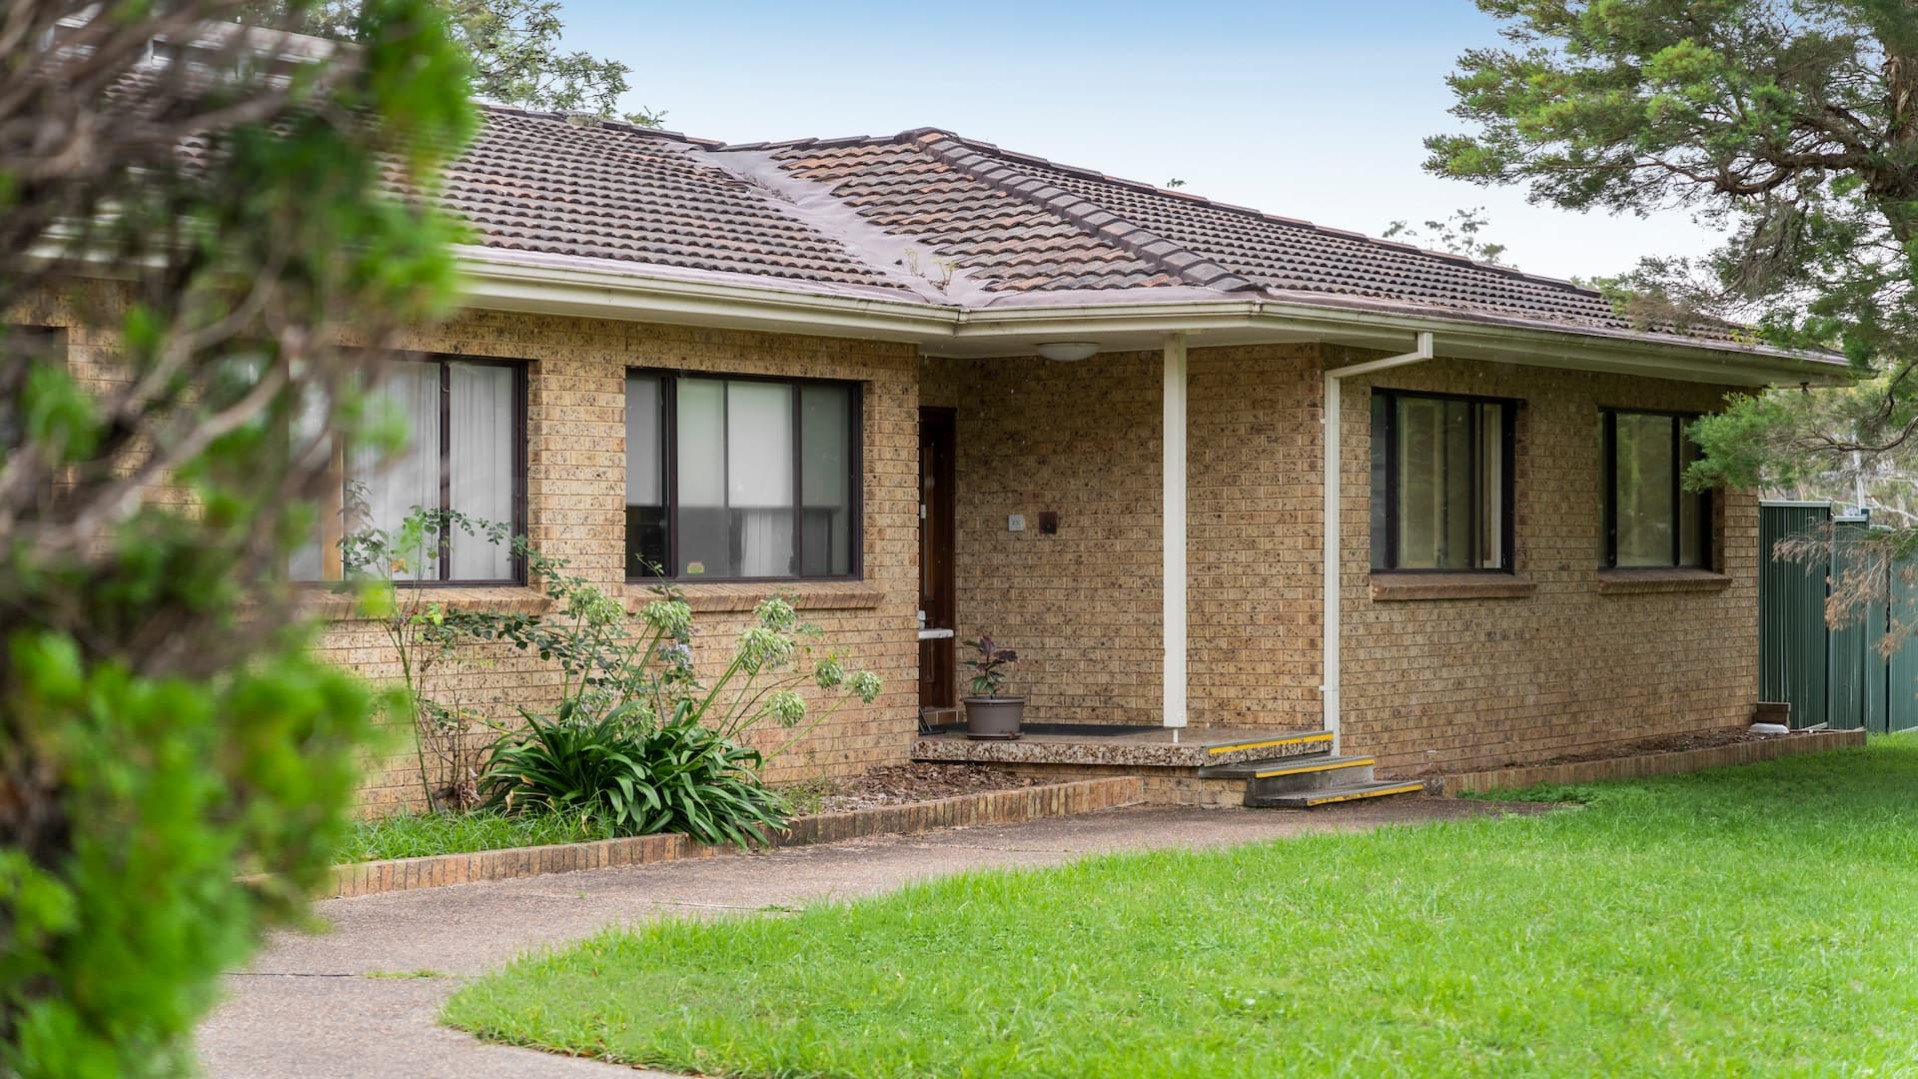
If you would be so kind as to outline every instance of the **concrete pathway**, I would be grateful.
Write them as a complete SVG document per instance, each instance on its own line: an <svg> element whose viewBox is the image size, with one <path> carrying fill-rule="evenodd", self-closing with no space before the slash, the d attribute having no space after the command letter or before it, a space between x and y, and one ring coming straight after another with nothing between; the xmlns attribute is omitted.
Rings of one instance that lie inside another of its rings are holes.
<svg viewBox="0 0 1918 1079"><path fill-rule="evenodd" d="M1398 799L1311 811L1129 809L1079 817L788 849L757 855L604 870L323 902L316 906L330 933L278 936L247 972L229 976L226 1001L200 1030L200 1050L208 1074L219 1079L310 1079L369 1076L446 1077L563 1077L649 1074L588 1061L492 1045L436 1025L440 1004L463 982L526 951L576 940L607 926L675 916L715 916L885 892L917 879L988 867L1053 865L1097 853L1158 848L1224 846L1317 831L1368 829L1382 824L1447 819L1515 808L1465 801Z"/></svg>

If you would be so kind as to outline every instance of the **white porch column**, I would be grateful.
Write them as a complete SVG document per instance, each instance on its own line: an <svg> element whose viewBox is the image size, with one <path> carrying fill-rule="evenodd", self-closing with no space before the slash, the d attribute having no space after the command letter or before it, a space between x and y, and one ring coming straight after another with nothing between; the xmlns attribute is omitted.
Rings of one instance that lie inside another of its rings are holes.
<svg viewBox="0 0 1918 1079"><path fill-rule="evenodd" d="M1172 333L1165 336L1163 350L1163 456L1162 473L1163 539L1162 610L1164 641L1163 654L1163 726L1182 729L1187 723L1187 344L1184 333Z"/></svg>

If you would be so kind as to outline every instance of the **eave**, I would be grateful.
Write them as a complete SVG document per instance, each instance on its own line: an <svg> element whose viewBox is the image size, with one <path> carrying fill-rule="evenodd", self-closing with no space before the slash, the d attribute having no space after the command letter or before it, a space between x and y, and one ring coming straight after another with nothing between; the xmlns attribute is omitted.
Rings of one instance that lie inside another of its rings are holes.
<svg viewBox="0 0 1918 1079"><path fill-rule="evenodd" d="M944 305L894 288L774 281L742 275L648 267L646 273L604 260L504 253L492 249L464 248L460 253L466 279L465 304L472 308L914 343L927 356L1029 356L1040 341L1095 340L1105 352L1155 349L1166 333L1185 333L1194 348L1307 341L1394 352L1420 331L1434 333L1441 356L1732 385L1831 384L1850 377L1841 363L1756 345L1593 327L1576 327L1486 313L1327 294L1292 295L1195 293L1186 289L1162 299L1082 293L1060 299L1026 295L983 306Z"/></svg>

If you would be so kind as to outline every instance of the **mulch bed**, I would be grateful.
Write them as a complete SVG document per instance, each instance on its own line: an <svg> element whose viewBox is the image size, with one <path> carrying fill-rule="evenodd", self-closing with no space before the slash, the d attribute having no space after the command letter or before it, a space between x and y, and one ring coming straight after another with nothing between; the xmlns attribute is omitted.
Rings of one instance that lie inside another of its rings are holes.
<svg viewBox="0 0 1918 1079"><path fill-rule="evenodd" d="M1042 786L1060 781L1057 777L1021 775L989 766L916 762L908 764L878 768L852 778L832 782L823 792L817 812L830 813L927 801L974 793Z"/></svg>
<svg viewBox="0 0 1918 1079"><path fill-rule="evenodd" d="M1811 732L1795 731L1783 735L1754 733L1746 726L1690 732L1647 739L1527 764L1525 767L1538 767L1681 751L1800 736Z"/></svg>

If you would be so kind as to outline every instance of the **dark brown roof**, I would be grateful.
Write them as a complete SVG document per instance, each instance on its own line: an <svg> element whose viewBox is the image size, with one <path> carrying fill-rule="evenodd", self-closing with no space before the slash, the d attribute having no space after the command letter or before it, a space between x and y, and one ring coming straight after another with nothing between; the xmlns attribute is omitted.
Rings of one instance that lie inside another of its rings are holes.
<svg viewBox="0 0 1918 1079"><path fill-rule="evenodd" d="M914 142L890 142L816 149L788 148L772 154L782 167L796 177L826 185L867 220L888 231L921 240L985 280L989 289L1014 291L1153 287L1178 284L1178 279L1152 263L1030 201L1001 191L927 154Z"/></svg>
<svg viewBox="0 0 1918 1079"><path fill-rule="evenodd" d="M567 255L818 282L886 285L880 274L852 256L840 242L792 216L764 191L717 166L696 142L617 123L584 123L559 116L488 107L480 135L446 174L444 202L472 225L484 247Z"/></svg>
<svg viewBox="0 0 1918 1079"><path fill-rule="evenodd" d="M1616 329L1631 328L1597 292L1562 281L1250 210L1003 150L932 129L881 141L795 145L775 154L794 173L835 184L834 191L878 224L937 243L963 266L975 265L974 235L941 235L924 228L925 217L993 193L1022 205L1052 223L1071 222L1082 235L1107 238L1191 284L1227 291L1244 289L1353 295ZM910 176L939 165L941 176L960 175L973 181L962 194L946 183L932 190L882 182L888 176ZM1007 281L1013 289L1088 287L1068 278L1067 283ZM1091 287L1126 287L1109 276ZM994 228L982 236L998 242L1006 233Z"/></svg>
<svg viewBox="0 0 1918 1079"><path fill-rule="evenodd" d="M642 128L488 106L484 131L449 173L445 200L475 226L485 247L748 275L808 283L877 287L938 304L991 304L998 297L1092 291L1112 299L1274 297L1309 302L1317 294L1609 331L1635 330L1597 292L1565 282L1221 203L1006 151L932 128L885 137L725 145ZM1724 338L1726 333L1694 328L1691 335Z"/></svg>

